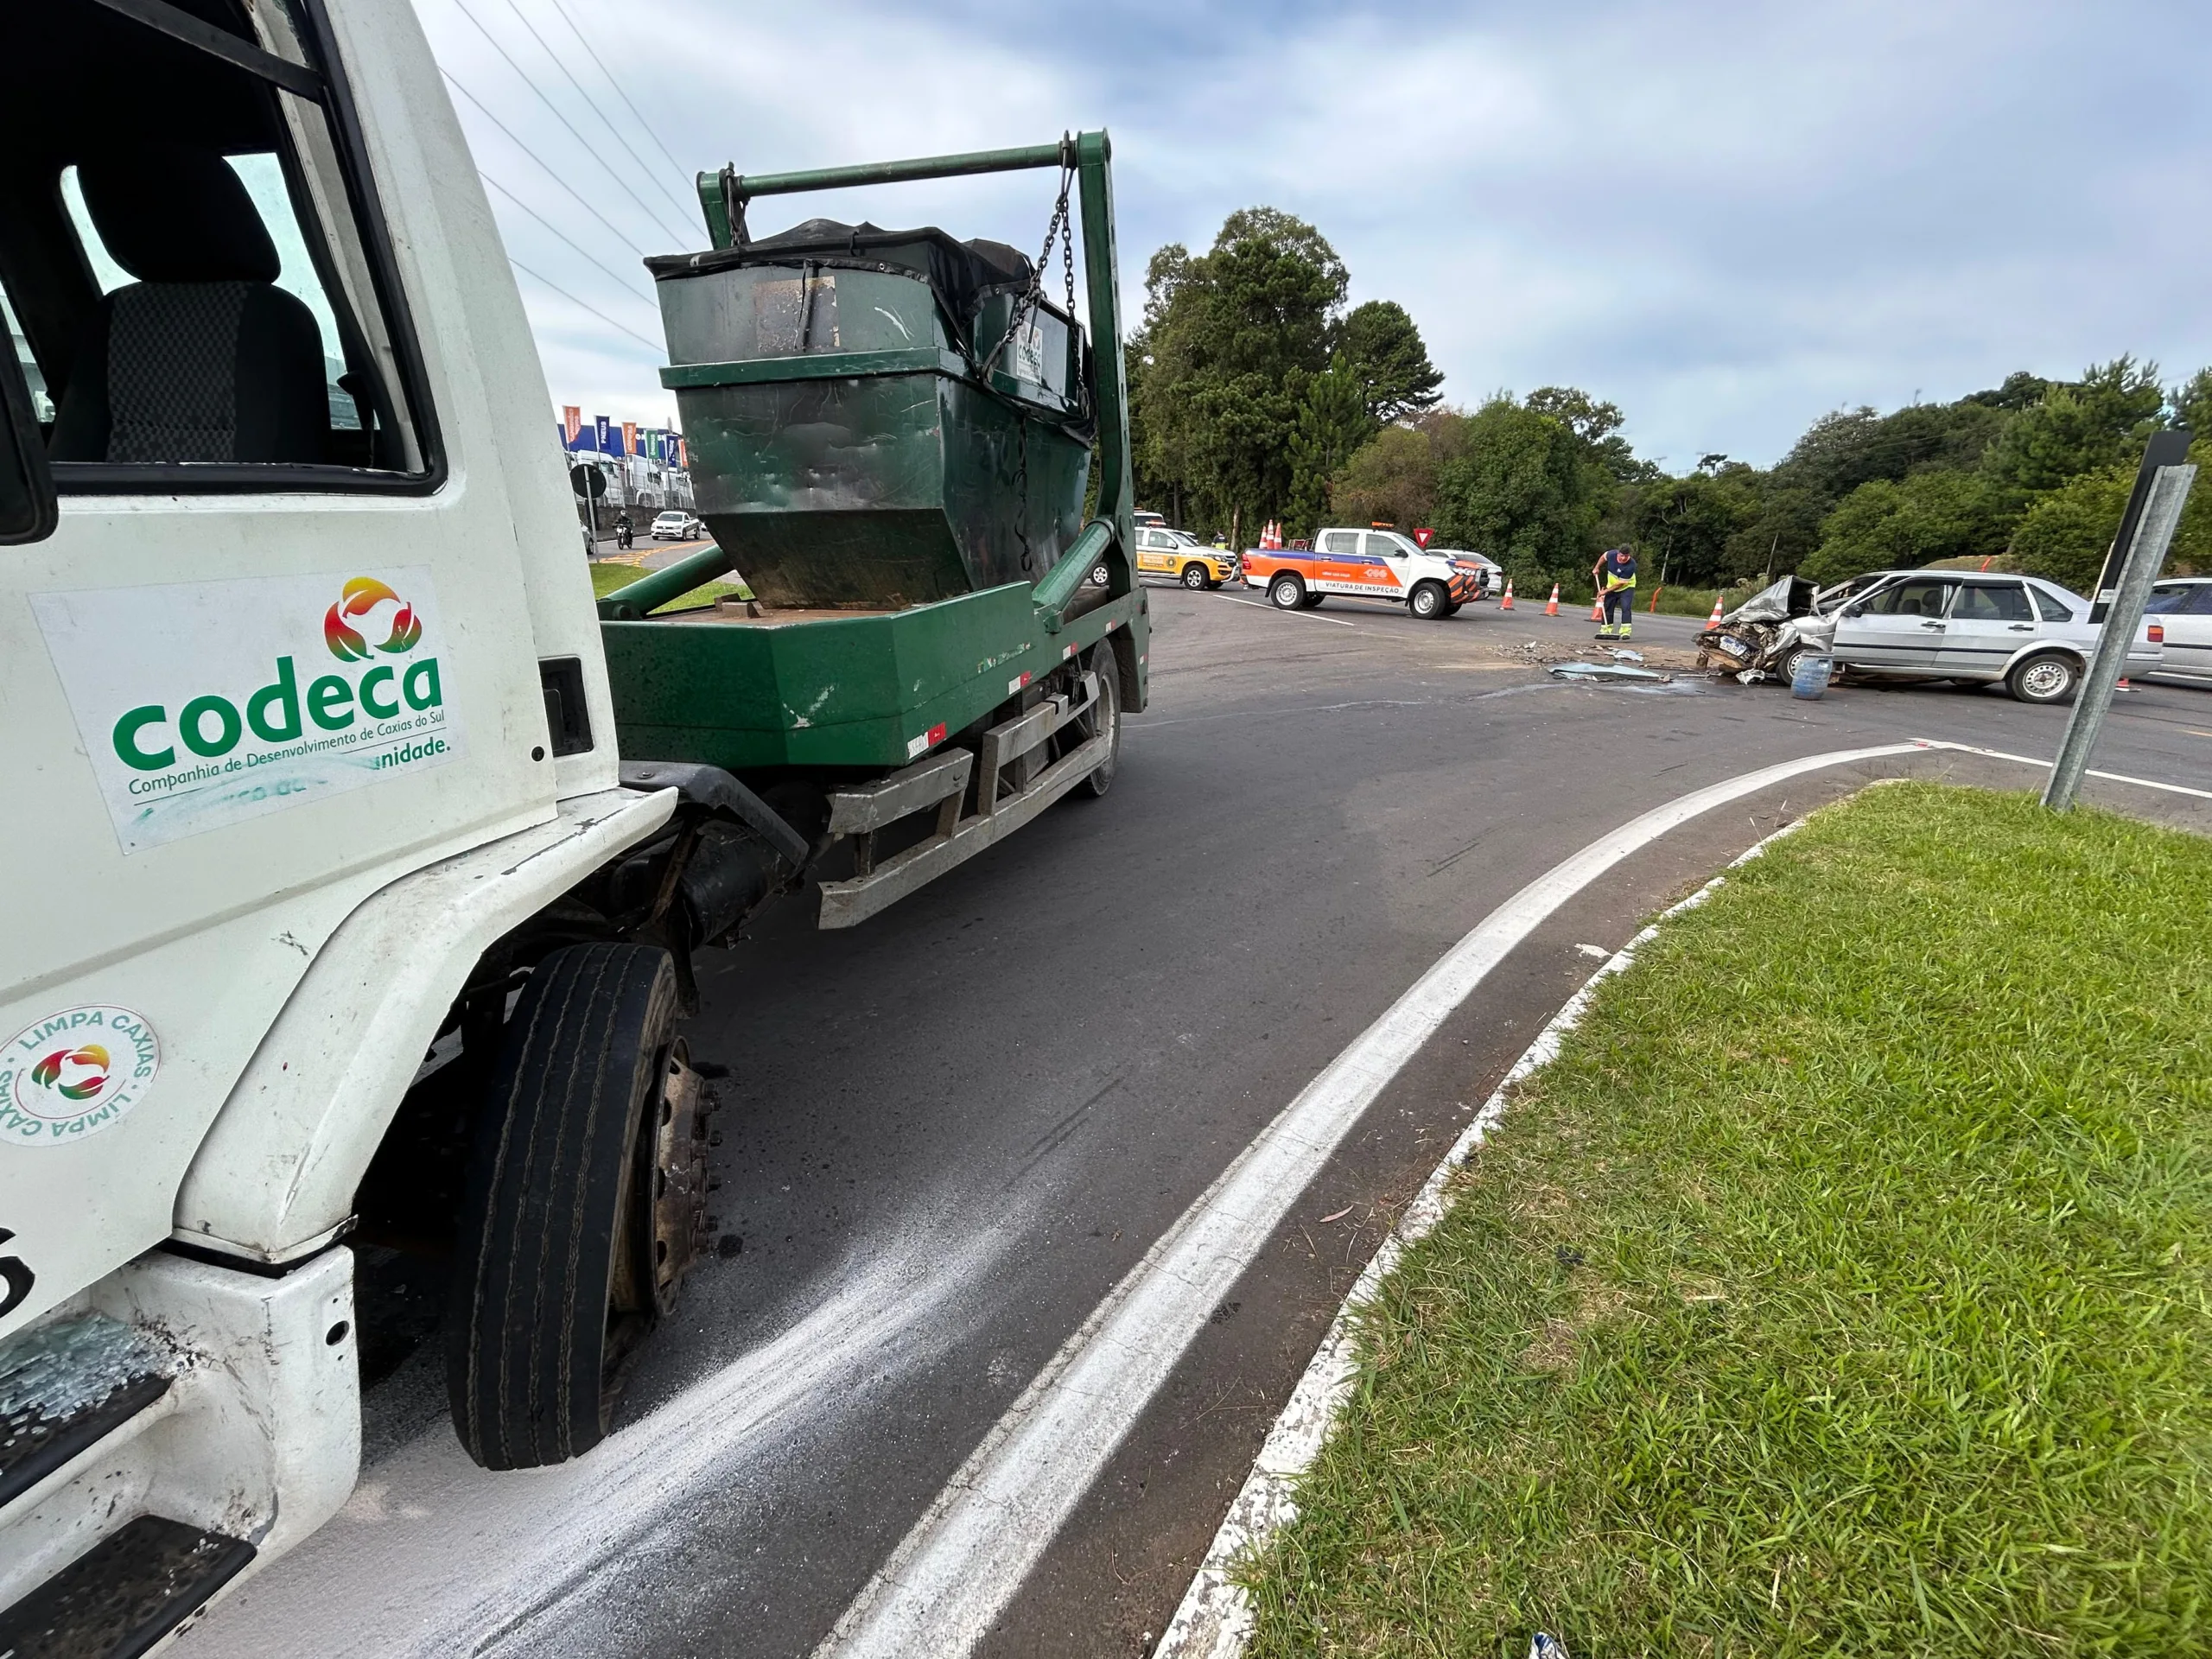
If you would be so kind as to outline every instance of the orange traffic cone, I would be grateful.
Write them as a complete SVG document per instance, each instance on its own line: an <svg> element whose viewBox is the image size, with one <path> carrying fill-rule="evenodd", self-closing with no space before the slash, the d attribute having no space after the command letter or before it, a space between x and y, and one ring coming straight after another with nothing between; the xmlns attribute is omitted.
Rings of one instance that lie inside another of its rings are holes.
<svg viewBox="0 0 2212 1659"><path fill-rule="evenodd" d="M1545 607L1544 614L1550 616L1559 615L1559 588L1556 582L1552 588L1550 596Z"/></svg>
<svg viewBox="0 0 2212 1659"><path fill-rule="evenodd" d="M1721 597L1717 593L1713 608L1707 620L1707 627L1710 628L1718 626L1723 619L1723 607Z"/></svg>
<svg viewBox="0 0 2212 1659"><path fill-rule="evenodd" d="M1501 611L1511 611L1514 607L1514 598L1512 580L1509 577L1500 607Z"/></svg>
<svg viewBox="0 0 2212 1659"><path fill-rule="evenodd" d="M1603 599L1601 594L1593 596L1593 607L1590 620L1594 622L1602 622L1604 619Z"/></svg>

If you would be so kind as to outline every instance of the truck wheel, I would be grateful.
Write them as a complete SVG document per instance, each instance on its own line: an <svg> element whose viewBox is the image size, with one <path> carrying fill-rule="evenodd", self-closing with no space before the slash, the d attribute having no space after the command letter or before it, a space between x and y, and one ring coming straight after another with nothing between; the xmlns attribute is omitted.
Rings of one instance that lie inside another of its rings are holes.
<svg viewBox="0 0 2212 1659"><path fill-rule="evenodd" d="M1448 601L1448 595L1440 584L1433 581L1425 581L1416 584L1409 594L1408 603L1412 614L1419 620L1440 620L1446 613L1444 608Z"/></svg>
<svg viewBox="0 0 2212 1659"><path fill-rule="evenodd" d="M1205 567L1202 564L1194 562L1185 566L1181 573L1181 583L1185 588L1194 591L1205 590L1211 585Z"/></svg>
<svg viewBox="0 0 2212 1659"><path fill-rule="evenodd" d="M604 1436L617 1395L619 1367L653 1322L663 1298L656 1294L653 1131L641 1147L641 1122L661 1118L680 995L672 957L658 947L594 943L557 950L535 969L509 1020L493 1090L482 1115L461 1212L447 1333L449 1402L457 1437L475 1463L494 1471L555 1465L588 1451Z"/></svg>
<svg viewBox="0 0 2212 1659"><path fill-rule="evenodd" d="M1441 612L1442 617L1448 619L1457 614L1462 607L1462 602L1447 602Z"/></svg>
<svg viewBox="0 0 2212 1659"><path fill-rule="evenodd" d="M2057 653L2044 653L2029 658L2016 665L2006 677L2006 687L2015 699L2028 703L2058 703L2070 699L2078 686L2082 671L2072 658Z"/></svg>
<svg viewBox="0 0 2212 1659"><path fill-rule="evenodd" d="M1325 601L1327 595L1318 593L1307 594L1300 602L1300 608L1308 610L1319 608Z"/></svg>
<svg viewBox="0 0 2212 1659"><path fill-rule="evenodd" d="M1268 598L1276 607L1286 610L1305 608L1306 595L1302 581L1295 574L1283 573L1274 578L1268 588Z"/></svg>
<svg viewBox="0 0 2212 1659"><path fill-rule="evenodd" d="M1110 789L1118 759L1118 747L1122 728L1119 703L1118 669L1110 644L1102 643L1092 654L1091 670L1097 678L1098 695L1091 709L1073 722L1083 741L1104 734L1109 741L1105 760L1076 785L1074 793L1091 798L1103 798Z"/></svg>

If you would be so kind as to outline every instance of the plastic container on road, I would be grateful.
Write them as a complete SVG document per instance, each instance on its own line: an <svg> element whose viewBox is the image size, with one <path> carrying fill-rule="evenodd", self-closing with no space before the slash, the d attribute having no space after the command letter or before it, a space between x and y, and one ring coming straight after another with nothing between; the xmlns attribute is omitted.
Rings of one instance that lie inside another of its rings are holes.
<svg viewBox="0 0 2212 1659"><path fill-rule="evenodd" d="M1817 700L1823 696L1832 677L1834 661L1831 656L1806 653L1799 658L1790 687L1794 697L1808 700Z"/></svg>

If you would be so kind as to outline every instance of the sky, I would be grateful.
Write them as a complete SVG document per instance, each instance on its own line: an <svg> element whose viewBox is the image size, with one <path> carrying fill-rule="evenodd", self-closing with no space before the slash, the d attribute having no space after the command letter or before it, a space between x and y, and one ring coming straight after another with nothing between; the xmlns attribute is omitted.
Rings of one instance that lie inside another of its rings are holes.
<svg viewBox="0 0 2212 1659"><path fill-rule="evenodd" d="M1315 223L1350 267L1352 300L1395 299L1414 317L1453 404L1567 384L1619 405L1637 451L1681 473L1711 452L1769 465L1827 410L1953 399L2022 369L2059 378L2126 351L2159 362L2171 385L2212 360L2212 16L2202 0L1728 0L1366 5L1290 0L1015 7L976 0L811 0L801 6L714 0L416 0L490 189L557 404L658 424L675 412L657 379L660 330L639 256L705 246L688 175L728 162L753 173L1051 141L1070 127L1111 131L1124 310L1140 313L1146 260L1168 241L1203 251L1230 211L1265 203ZM1033 173L763 201L751 215L756 236L815 215L944 227L1036 248L1052 208L1053 178Z"/></svg>

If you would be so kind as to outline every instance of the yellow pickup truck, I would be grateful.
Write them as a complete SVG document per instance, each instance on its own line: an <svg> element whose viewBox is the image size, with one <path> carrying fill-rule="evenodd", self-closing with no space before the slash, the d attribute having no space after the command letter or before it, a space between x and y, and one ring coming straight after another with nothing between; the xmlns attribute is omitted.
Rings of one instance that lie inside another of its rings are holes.
<svg viewBox="0 0 2212 1659"><path fill-rule="evenodd" d="M1172 576L1193 591L1214 589L1239 575L1239 560L1232 550L1202 546L1190 534L1160 524L1139 526L1136 532L1135 567L1140 574Z"/></svg>

